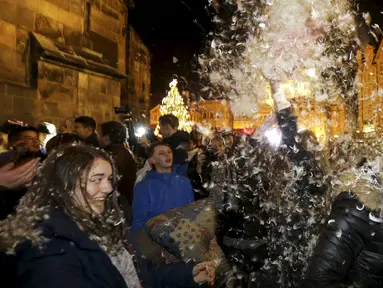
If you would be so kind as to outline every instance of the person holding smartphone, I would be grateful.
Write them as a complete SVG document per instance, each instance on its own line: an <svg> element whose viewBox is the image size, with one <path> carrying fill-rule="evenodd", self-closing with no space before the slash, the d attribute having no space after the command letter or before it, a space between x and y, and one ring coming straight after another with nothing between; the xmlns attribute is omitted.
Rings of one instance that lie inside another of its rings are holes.
<svg viewBox="0 0 383 288"><path fill-rule="evenodd" d="M35 175L37 171L38 164L41 159L37 158L26 163L14 169L14 163L12 162L0 167L0 191L18 188L24 185L30 181Z"/></svg>
<svg viewBox="0 0 383 288"><path fill-rule="evenodd" d="M16 126L11 128L8 135L8 152L0 154L0 171L2 174L0 177L0 186L2 186L0 190L0 219L5 219L10 214L14 212L15 208L18 204L20 199L26 192L26 185L33 177L37 170L38 163L46 157L40 152L40 143L38 137L38 133L36 128L31 126Z"/></svg>

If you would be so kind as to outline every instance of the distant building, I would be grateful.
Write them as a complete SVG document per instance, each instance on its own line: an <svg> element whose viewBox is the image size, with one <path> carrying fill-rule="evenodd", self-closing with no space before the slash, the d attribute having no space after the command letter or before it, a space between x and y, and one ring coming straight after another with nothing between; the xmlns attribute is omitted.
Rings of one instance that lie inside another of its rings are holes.
<svg viewBox="0 0 383 288"><path fill-rule="evenodd" d="M160 114L160 104L158 104L150 110L150 127L151 129L155 129L159 122Z"/></svg>
<svg viewBox="0 0 383 288"><path fill-rule="evenodd" d="M225 100L201 100L198 102L199 112L201 116L200 120L198 124L199 124L213 128L215 128L218 130L232 129L233 125L233 116L230 109L230 102Z"/></svg>
<svg viewBox="0 0 383 288"><path fill-rule="evenodd" d="M190 120L193 124L197 124L202 125L213 128L222 129L231 129L232 125L232 115L230 109L229 102L225 103L225 101L217 100L205 100L197 102L192 102L189 106L189 110ZM150 126L153 130L159 122L160 112L160 103L150 110Z"/></svg>
<svg viewBox="0 0 383 288"><path fill-rule="evenodd" d="M379 126L378 111L377 78L377 68L374 47L369 45L361 52L360 50L358 53L358 62L359 74L361 86L359 91L358 100L358 130L364 132L370 132L370 130L376 130Z"/></svg>
<svg viewBox="0 0 383 288"><path fill-rule="evenodd" d="M263 120L271 111L270 107L268 108L265 107L259 114L257 118L233 116L230 107L230 102L226 100L199 100L201 101L189 103L189 107L190 121L194 124L216 129L219 130L229 130L233 129L237 132L247 132L254 131L255 128L260 126ZM150 126L153 130L157 126L160 115L160 103L150 110Z"/></svg>
<svg viewBox="0 0 383 288"><path fill-rule="evenodd" d="M255 113L253 117L245 116L237 116L233 115L230 109L230 102L227 100L201 100L197 102L193 102L189 105L190 117L191 121L195 124L219 130L232 130L237 133L244 133L249 134L261 126L266 117L271 114L274 110L273 106L266 103L260 105L259 110ZM331 104L325 103L317 103L313 98L301 97L296 97L291 100L293 106L294 112L298 117L298 125L299 129L305 129L312 130L323 144L328 138L328 136L338 136L343 134L345 130L344 124L345 120L344 104L342 100L338 99ZM160 105L156 105L150 112L150 124L151 128L156 128L160 114Z"/></svg>
<svg viewBox="0 0 383 288"><path fill-rule="evenodd" d="M383 133L383 115L382 111L383 107L383 40L377 49L369 44L365 49L358 51L357 57L358 63L358 79L359 83L358 92L358 131L366 133Z"/></svg>

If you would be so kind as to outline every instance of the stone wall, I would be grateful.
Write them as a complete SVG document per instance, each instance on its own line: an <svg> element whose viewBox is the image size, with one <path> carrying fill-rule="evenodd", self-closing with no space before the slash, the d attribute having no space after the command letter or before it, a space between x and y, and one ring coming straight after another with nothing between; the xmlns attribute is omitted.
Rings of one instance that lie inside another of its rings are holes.
<svg viewBox="0 0 383 288"><path fill-rule="evenodd" d="M36 116L41 120L56 124L68 117L74 118L81 115L91 115L99 123L113 119L117 119L114 113L113 107L120 107L120 82L113 79L76 71L72 69L64 68L44 62L39 62L38 87L37 100L37 112Z"/></svg>
<svg viewBox="0 0 383 288"><path fill-rule="evenodd" d="M114 119L113 106L120 106L120 82L104 75L82 72L74 67L61 67L59 63L52 64L40 62L34 64L39 68L37 73L32 74L30 69L31 63L29 47L31 32L41 34L57 43L75 47L84 47L102 54L106 62L111 66L117 68L121 73L126 73L126 32L127 8L120 0L0 0L0 121L11 118L23 120L36 124L40 121L46 121L58 124L61 120L79 115L89 115L93 117L99 122ZM37 82L37 87L31 84Z"/></svg>
<svg viewBox="0 0 383 288"><path fill-rule="evenodd" d="M78 116L83 115L91 115L99 123L118 118L114 113L113 107L120 107L120 95L121 85L119 81L93 74L76 71L72 69L60 67L49 63L39 62L38 86L37 90L30 87L8 83L0 83L0 97L1 101L0 110L0 121L13 118L30 123L37 123L44 121L60 126L64 120L69 118L73 119Z"/></svg>
<svg viewBox="0 0 383 288"><path fill-rule="evenodd" d="M132 110L134 120L140 123L144 123L149 124L150 120L149 112L150 102L151 72L151 57L150 52L136 32L132 27L129 27L129 41L128 45L129 49L128 62L128 77L127 90L123 94L121 100L122 105L128 104Z"/></svg>
<svg viewBox="0 0 383 288"><path fill-rule="evenodd" d="M36 105L37 91L26 86L16 85L10 83L6 84L0 82L0 118L1 124L8 119L16 119L30 123L34 123L37 110Z"/></svg>

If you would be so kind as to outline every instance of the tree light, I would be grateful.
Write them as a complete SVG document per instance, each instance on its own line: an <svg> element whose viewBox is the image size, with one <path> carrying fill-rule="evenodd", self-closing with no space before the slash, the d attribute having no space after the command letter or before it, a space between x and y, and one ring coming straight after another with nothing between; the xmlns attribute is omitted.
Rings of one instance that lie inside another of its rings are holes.
<svg viewBox="0 0 383 288"><path fill-rule="evenodd" d="M164 97L160 106L160 115L172 114L177 117L179 121L179 125L178 129L186 131L191 133L190 116L187 107L184 103L182 96L181 96L177 87L177 82L176 78L169 84L170 90L165 98ZM154 134L159 133L158 125Z"/></svg>

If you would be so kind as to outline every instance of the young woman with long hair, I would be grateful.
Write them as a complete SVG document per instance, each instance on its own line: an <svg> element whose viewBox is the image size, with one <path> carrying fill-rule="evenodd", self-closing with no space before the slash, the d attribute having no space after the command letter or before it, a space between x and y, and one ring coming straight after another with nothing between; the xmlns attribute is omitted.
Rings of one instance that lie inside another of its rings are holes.
<svg viewBox="0 0 383 288"><path fill-rule="evenodd" d="M0 223L0 249L15 253L17 266L17 287L63 287L68 288L105 287L194 287L205 281L213 282L215 270L214 264L207 262L195 265L183 263L179 263L154 267L147 261L141 258L138 251L133 251L126 239L126 231L122 215L117 204L118 193L115 189L117 182L117 176L113 162L105 152L94 147L76 145L60 148L49 155L27 193L20 202L16 213Z"/></svg>

